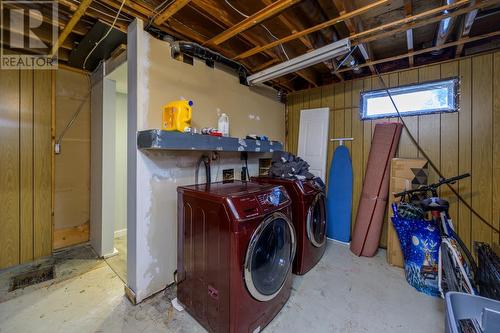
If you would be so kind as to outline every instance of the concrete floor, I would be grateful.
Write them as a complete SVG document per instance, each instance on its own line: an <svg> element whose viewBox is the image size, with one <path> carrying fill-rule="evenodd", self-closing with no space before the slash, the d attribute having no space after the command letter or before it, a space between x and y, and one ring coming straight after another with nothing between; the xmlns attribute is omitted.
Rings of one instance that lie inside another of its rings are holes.
<svg viewBox="0 0 500 333"><path fill-rule="evenodd" d="M107 259L107 262L109 265L124 282L127 278L127 236L125 235L123 236L114 238L114 248L119 252L115 255Z"/></svg>
<svg viewBox="0 0 500 333"><path fill-rule="evenodd" d="M304 277L295 277L292 296L286 306L264 331L267 332L443 332L444 320L442 300L418 293L405 283L402 270L387 266L383 250L374 258L358 258L353 256L347 248L330 242L325 256L319 264ZM172 287L134 307L125 299L122 282L109 267L103 266L82 275L23 295L0 304L0 332L169 332L205 332L185 311L179 313L169 303L176 295Z"/></svg>

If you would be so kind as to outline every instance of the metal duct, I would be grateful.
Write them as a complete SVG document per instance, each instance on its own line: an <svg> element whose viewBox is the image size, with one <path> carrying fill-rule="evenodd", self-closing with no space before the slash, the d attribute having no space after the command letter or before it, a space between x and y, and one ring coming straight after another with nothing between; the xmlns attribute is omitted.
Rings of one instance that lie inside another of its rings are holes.
<svg viewBox="0 0 500 333"><path fill-rule="evenodd" d="M438 27L434 41L434 46L439 46L444 44L447 40L453 29L454 25L456 21L456 17L449 17L440 21ZM450 5L456 2L456 0L444 0L442 5ZM436 51L432 52L434 55L443 53L441 49ZM450 10L446 10L442 13L446 14L450 13Z"/></svg>
<svg viewBox="0 0 500 333"><path fill-rule="evenodd" d="M215 62L226 66L230 68L235 70L238 74L241 84L246 84L246 79L248 75L248 71L243 65L220 54L202 46L196 43L183 41L179 41L171 43L171 47L172 55L175 58L179 54L184 54L204 60L209 66L213 66Z"/></svg>

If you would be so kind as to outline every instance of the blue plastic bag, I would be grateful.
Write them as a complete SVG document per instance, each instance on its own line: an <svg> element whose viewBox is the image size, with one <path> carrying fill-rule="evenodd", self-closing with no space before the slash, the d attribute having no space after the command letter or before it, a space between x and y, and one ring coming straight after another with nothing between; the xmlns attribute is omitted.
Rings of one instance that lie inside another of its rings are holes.
<svg viewBox="0 0 500 333"><path fill-rule="evenodd" d="M393 203L392 207L394 215L391 219L401 244L404 261L405 274L407 282L419 291L432 296L440 296L438 285L438 259L441 240L439 228L434 222L421 219L410 219L399 216L397 210L397 205Z"/></svg>

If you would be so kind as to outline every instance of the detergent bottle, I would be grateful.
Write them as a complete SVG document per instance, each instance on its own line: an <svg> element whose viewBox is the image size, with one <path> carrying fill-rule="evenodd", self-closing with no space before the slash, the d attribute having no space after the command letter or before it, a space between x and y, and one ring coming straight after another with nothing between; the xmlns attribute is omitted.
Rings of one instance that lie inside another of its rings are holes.
<svg viewBox="0 0 500 333"><path fill-rule="evenodd" d="M173 101L167 104L163 107L162 126L162 130L173 131L177 131L184 132L187 127L188 129L191 125L192 113L192 108L193 102L185 100L176 100L178 101Z"/></svg>

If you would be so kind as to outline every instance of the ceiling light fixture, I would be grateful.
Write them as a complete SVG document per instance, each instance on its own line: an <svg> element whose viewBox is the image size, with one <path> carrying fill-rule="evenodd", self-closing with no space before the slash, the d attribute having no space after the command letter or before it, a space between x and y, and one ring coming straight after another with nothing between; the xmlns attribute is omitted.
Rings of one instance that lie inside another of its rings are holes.
<svg viewBox="0 0 500 333"><path fill-rule="evenodd" d="M345 54L349 52L351 47L349 39L346 38L327 45L310 52L276 65L254 74L250 75L247 79L248 85L254 85L274 79L285 75L314 65L319 63Z"/></svg>

